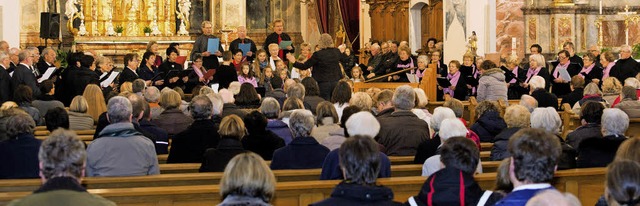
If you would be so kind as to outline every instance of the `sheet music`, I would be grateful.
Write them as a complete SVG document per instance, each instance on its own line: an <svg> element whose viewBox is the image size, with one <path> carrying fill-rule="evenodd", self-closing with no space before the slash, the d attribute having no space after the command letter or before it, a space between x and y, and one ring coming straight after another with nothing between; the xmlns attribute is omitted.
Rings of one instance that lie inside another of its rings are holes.
<svg viewBox="0 0 640 206"><path fill-rule="evenodd" d="M410 83L418 83L419 81L417 75L415 74L406 73L408 79Z"/></svg>
<svg viewBox="0 0 640 206"><path fill-rule="evenodd" d="M293 79L298 78L299 80L300 76L300 73L299 73L297 68L293 68L291 71L291 77L289 78Z"/></svg>
<svg viewBox="0 0 640 206"><path fill-rule="evenodd" d="M571 81L571 77L567 70L568 69L559 69L559 73L561 78L566 81Z"/></svg>
<svg viewBox="0 0 640 206"><path fill-rule="evenodd" d="M219 84L217 83L213 84L212 83L211 88L215 91L213 92L218 93L219 88Z"/></svg>
<svg viewBox="0 0 640 206"><path fill-rule="evenodd" d="M107 87L115 80L119 73L120 72L115 72L114 70L109 77L105 80L100 83L101 87Z"/></svg>
<svg viewBox="0 0 640 206"><path fill-rule="evenodd" d="M56 67L49 67L46 71L42 76L41 78L37 80L39 84L40 83L41 83L46 80L50 78L53 73L56 69Z"/></svg>
<svg viewBox="0 0 640 206"><path fill-rule="evenodd" d="M103 72L99 78L99 79L103 79L108 73L109 72Z"/></svg>

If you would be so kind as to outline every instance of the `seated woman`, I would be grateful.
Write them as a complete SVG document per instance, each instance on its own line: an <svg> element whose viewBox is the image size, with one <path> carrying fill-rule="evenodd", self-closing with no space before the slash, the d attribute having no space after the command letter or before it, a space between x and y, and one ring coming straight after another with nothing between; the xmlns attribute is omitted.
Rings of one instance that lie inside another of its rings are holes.
<svg viewBox="0 0 640 206"><path fill-rule="evenodd" d="M284 140L285 144L289 144L293 138L291 131L286 123L279 119L278 118L280 114L280 105L278 101L274 98L270 97L263 98L263 100L259 109L260 112L265 115L268 120L268 122L266 126L266 130L270 131L276 134L276 135Z"/></svg>
<svg viewBox="0 0 640 206"><path fill-rule="evenodd" d="M603 111L605 108L603 104L597 102L591 101L587 101L581 109L580 115L581 125L573 131L567 134L566 140L568 144L574 148L578 148L582 140L590 138L602 138L601 127L601 119Z"/></svg>
<svg viewBox="0 0 640 206"><path fill-rule="evenodd" d="M41 117L45 114L41 114L37 108L33 106L32 105L33 97L33 93L31 89L31 88L25 85L19 85L15 90L13 95L13 99L15 102L19 107L21 109L28 113L33 119L36 124L36 125L41 126L39 125L44 125L44 119Z"/></svg>
<svg viewBox="0 0 640 206"><path fill-rule="evenodd" d="M505 120L500 116L499 107L496 102L486 101L481 101L475 109L477 115L477 119L473 125L469 128L479 136L481 142L492 142L495 136L499 134L503 130L507 127Z"/></svg>
<svg viewBox="0 0 640 206"><path fill-rule="evenodd" d="M33 132L36 126L31 116L20 109L16 108L12 108L8 110L14 110L7 119L5 125L7 129L6 134L10 139L0 142L0 156L3 156L2 164L7 166L0 167L0 179L13 179L36 178L39 176L39 167L38 154L41 144L41 140L36 139Z"/></svg>
<svg viewBox="0 0 640 206"><path fill-rule="evenodd" d="M243 118L246 125L248 135L242 139L243 148L246 150L251 151L256 153L266 160L271 160L273 156L273 152L277 149L285 146L285 141L273 132L266 129L268 122L266 116L261 113L257 111L253 111Z"/></svg>
<svg viewBox="0 0 640 206"><path fill-rule="evenodd" d="M318 84L315 79L311 78L303 78L301 82L304 87L305 91L303 102L304 103L308 104L313 111L314 115L316 111L315 111L319 103L325 101L322 97L318 96L320 95L319 87Z"/></svg>
<svg viewBox="0 0 640 206"><path fill-rule="evenodd" d="M69 107L69 113L68 111L69 119L69 129L74 130L89 130L93 129L94 121L92 117L88 113L87 115L88 104L86 100L83 96L77 96L73 98L73 99Z"/></svg>
<svg viewBox="0 0 640 206"><path fill-rule="evenodd" d="M106 112L107 111L105 98L99 86L95 84L90 84L88 85L87 85L84 91L82 96L85 98L88 104L87 113L88 114L93 118L94 122L98 122L100 115Z"/></svg>
<svg viewBox="0 0 640 206"><path fill-rule="evenodd" d="M605 100L609 107L614 103L616 98L618 98L621 92L623 86L622 84L617 78L613 77L606 77L608 78L604 78L602 85L602 94L603 92L602 98Z"/></svg>
<svg viewBox="0 0 640 206"><path fill-rule="evenodd" d="M607 123L602 125L602 138L598 138L596 137L582 140L577 149L578 154L577 159L577 167L581 168L596 167L603 167L610 163L614 160L615 154L621 144L627 139L624 135L629 126L629 118L624 112L616 108L606 108L603 112L601 121Z"/></svg>
<svg viewBox="0 0 640 206"><path fill-rule="evenodd" d="M556 136L561 144L562 148L562 153L558 160L557 167L559 169L568 169L575 168L576 149L565 143L564 139L560 135L562 125L562 121L560 117L555 108L547 107L545 108L536 108L531 114L531 128L542 129Z"/></svg>
<svg viewBox="0 0 640 206"><path fill-rule="evenodd" d="M529 110L525 107L520 105L512 105L507 107L505 112L504 119L506 123L507 128L495 136L493 140L494 144L491 150L490 159L492 161L496 161L504 159L510 156L507 150L509 140L511 136L523 128L527 128L530 127L530 114Z"/></svg>
<svg viewBox="0 0 640 206"><path fill-rule="evenodd" d="M465 78L459 70L460 62L456 60L452 60L449 64L449 72L446 78L450 83L452 85L446 88L438 86L439 93L443 94L448 94L452 97L461 101L467 100L468 90Z"/></svg>
<svg viewBox="0 0 640 206"><path fill-rule="evenodd" d="M224 170L228 162L235 156L245 152L241 140L246 134L246 128L244 123L241 118L234 114L232 114L223 118L219 128L220 128L218 132L220 134L221 138L216 148L207 149L204 155L203 161L199 171L202 172L220 172Z"/></svg>
<svg viewBox="0 0 640 206"><path fill-rule="evenodd" d="M311 135L311 133L314 127L315 119L310 111L301 109L299 109L292 112L290 120L290 126L292 130L294 138L290 144L275 151L273 155L273 159L270 165L271 169L302 169L321 168L324 160L329 151L329 149L319 144Z"/></svg>
<svg viewBox="0 0 640 206"><path fill-rule="evenodd" d="M275 195L276 180L273 173L262 158L254 153L249 152L236 155L229 162L220 181L220 191L223 201L218 205L223 206L248 205L270 205L269 203Z"/></svg>
<svg viewBox="0 0 640 206"><path fill-rule="evenodd" d="M605 194L604 196L608 205L638 205L640 202L640 185L640 178L638 174L640 174L640 165L637 161L622 160L611 163L607 166L607 170L605 184Z"/></svg>
<svg viewBox="0 0 640 206"><path fill-rule="evenodd" d="M467 134L467 129L462 122L455 118L450 118L443 120L440 126L448 129L439 131L440 144L437 149L441 152L448 139L456 137L465 137ZM422 169L422 176L430 176L443 168L441 162L442 157L439 153L435 155L430 157L424 162ZM478 160L472 173L482 173L482 167ZM476 146L476 151L480 151L479 150Z"/></svg>
<svg viewBox="0 0 640 206"><path fill-rule="evenodd" d="M558 103L558 99L555 95L551 93L546 90L545 89L546 82L544 78L540 76L535 76L530 79L528 86L530 90L530 95L536 99L538 103L538 107L551 107L557 110L559 108Z"/></svg>
<svg viewBox="0 0 640 206"><path fill-rule="evenodd" d="M53 80L45 80L40 84L39 88L41 93L40 97L37 98L37 100L32 101L32 105L39 110L40 114L46 114L50 109L57 108L61 108L65 109L63 103L57 100L56 101L54 97L55 91L55 85Z"/></svg>
<svg viewBox="0 0 640 206"><path fill-rule="evenodd" d="M315 138L317 142L322 142L325 138L329 137L329 133L341 128L338 124L339 118L335 109L331 103L327 101L322 101L324 102L319 103L316 109L316 117L317 127L314 128L311 134L311 136Z"/></svg>
<svg viewBox="0 0 640 206"><path fill-rule="evenodd" d="M592 101L601 103L606 106L606 102L602 97L602 93L598 87L595 83L590 83L584 88L583 97L583 98L574 104L572 108L573 113L580 115L581 106L587 102Z"/></svg>
<svg viewBox="0 0 640 206"><path fill-rule="evenodd" d="M339 156L339 164L344 174L344 180L335 187L330 198L311 204L320 206L325 205L401 205L393 201L393 191L389 188L377 185L376 180L381 169L381 157L376 143L372 137L358 135L351 137L341 145Z"/></svg>
<svg viewBox="0 0 640 206"><path fill-rule="evenodd" d="M252 84L248 83L243 83L240 87L240 92L236 95L235 99L235 103L238 107L248 109L255 109L261 106L260 105L261 98Z"/></svg>
<svg viewBox="0 0 640 206"><path fill-rule="evenodd" d="M159 127L166 130L170 138L188 128L192 124L193 120L190 116L184 114L180 108L182 101L179 93L170 89L166 89L161 92L161 96L159 104L163 109L162 113L158 117L153 119L152 122Z"/></svg>
<svg viewBox="0 0 640 206"><path fill-rule="evenodd" d="M640 101L638 101L638 99L635 88L630 86L624 86L620 95L622 99L623 100L614 107L620 109L623 111L630 117L628 118L639 118L640 116Z"/></svg>
<svg viewBox="0 0 640 206"><path fill-rule="evenodd" d="M155 82L153 78L160 73L159 69L154 65L156 62L157 57L155 53L148 51L143 54L143 58L137 70L138 75L141 79L145 80L147 86L159 86L163 84L163 80L161 79L155 79Z"/></svg>
<svg viewBox="0 0 640 206"><path fill-rule="evenodd" d="M410 68L414 68L417 67L417 62L411 55L411 51L409 47L407 46L400 46L398 49L398 58L395 64L396 65L391 68L391 72L395 72L406 69ZM412 69L412 70L394 75L390 77L389 76L389 81L396 82L409 82L409 79L408 79L406 74L413 74L414 69Z"/></svg>

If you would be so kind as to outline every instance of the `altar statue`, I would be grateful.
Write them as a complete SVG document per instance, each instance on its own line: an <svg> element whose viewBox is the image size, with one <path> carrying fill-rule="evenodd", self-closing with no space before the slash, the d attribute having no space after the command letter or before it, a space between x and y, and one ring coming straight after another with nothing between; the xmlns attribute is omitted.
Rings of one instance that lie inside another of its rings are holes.
<svg viewBox="0 0 640 206"><path fill-rule="evenodd" d="M179 0L178 7L179 9L179 13L177 13L179 19L180 18L182 17L182 19L187 25L189 22L189 16L190 12L191 4L190 0Z"/></svg>
<svg viewBox="0 0 640 206"><path fill-rule="evenodd" d="M147 18L154 17L154 20L157 16L157 0L148 0L147 3Z"/></svg>
<svg viewBox="0 0 640 206"><path fill-rule="evenodd" d="M477 55L477 36L475 31L472 31L472 35L469 38L467 47L468 47L467 53L469 53L475 56Z"/></svg>
<svg viewBox="0 0 640 206"><path fill-rule="evenodd" d="M76 7L77 3L77 0L68 0L65 5L66 10L65 14L69 20L72 20L74 18L74 14L78 13L78 8Z"/></svg>
<svg viewBox="0 0 640 206"><path fill-rule="evenodd" d="M115 36L116 34L116 32L115 32L112 20L112 15L110 14L106 23L105 22L106 34L108 36Z"/></svg>
<svg viewBox="0 0 640 206"><path fill-rule="evenodd" d="M345 41L346 33L345 33L342 25L340 25L338 30L335 35L336 39L335 41L335 45L336 47L345 43Z"/></svg>
<svg viewBox="0 0 640 206"><path fill-rule="evenodd" d="M137 0L133 0L131 4L131 6L127 14L127 21L128 19L127 25L127 29L126 27L127 35L125 36L137 36L138 34L137 20L138 4Z"/></svg>
<svg viewBox="0 0 640 206"><path fill-rule="evenodd" d="M151 30L152 30L151 35L156 36L161 35L161 33L158 26L157 21L157 16L154 16L154 18L150 26Z"/></svg>

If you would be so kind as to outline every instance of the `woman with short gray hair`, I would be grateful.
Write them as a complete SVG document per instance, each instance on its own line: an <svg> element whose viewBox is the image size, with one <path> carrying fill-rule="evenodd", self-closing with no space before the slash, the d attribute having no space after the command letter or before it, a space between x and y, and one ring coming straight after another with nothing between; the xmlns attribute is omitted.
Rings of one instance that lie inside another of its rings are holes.
<svg viewBox="0 0 640 206"><path fill-rule="evenodd" d="M530 120L531 124L531 128L535 128L542 129L553 134L557 135L560 133L560 129L562 125L562 121L559 115L555 109L550 107L544 108L537 108L531 113Z"/></svg>
<svg viewBox="0 0 640 206"><path fill-rule="evenodd" d="M6 133L9 138L10 139L0 142L0 156L2 159L0 163L5 166L0 167L0 179L11 179L34 178L38 177L39 173L38 164L38 150L42 142L34 137L35 122L31 116L22 110L17 108L13 108L8 110L14 110L4 123L6 127Z"/></svg>
<svg viewBox="0 0 640 206"><path fill-rule="evenodd" d="M329 151L329 149L324 146L319 144L317 140L310 135L315 124L315 119L313 115L309 110L297 109L292 112L289 121L294 138L291 143L286 146L275 151L273 157L271 164L271 169L302 169L321 168L324 160Z"/></svg>
<svg viewBox="0 0 640 206"><path fill-rule="evenodd" d="M507 107L504 115L504 119L507 126L504 130L495 136L493 140L494 144L492 148L490 157L491 161L496 161L504 159L510 156L507 150L508 143L511 136L523 128L528 128L530 125L530 114L529 110L525 107L520 105L513 105L508 107Z"/></svg>
<svg viewBox="0 0 640 206"><path fill-rule="evenodd" d="M280 113L281 111L279 102L275 98L271 97L267 97L262 100L261 105L259 109L261 113L265 115L268 120L266 129L274 133L285 141L285 144L288 145L292 141L293 137L292 133L287 124L283 121L279 119Z"/></svg>
<svg viewBox="0 0 640 206"><path fill-rule="evenodd" d="M434 113L431 118L429 125L435 131L431 138L424 141L417 146L416 153L414 157L414 163L418 164L422 164L430 157L436 154L441 142L439 134L441 128L441 123L446 119L457 119L454 112L450 108L446 107L438 107L434 109Z"/></svg>
<svg viewBox="0 0 640 206"><path fill-rule="evenodd" d="M602 138L594 137L582 140L577 149L578 154L577 159L577 167L581 168L590 167L602 167L606 166L613 161L617 151L621 144L628 138L624 135L629 125L629 118L625 112L617 108L606 108L603 112L601 122L603 123L601 128L603 136Z"/></svg>

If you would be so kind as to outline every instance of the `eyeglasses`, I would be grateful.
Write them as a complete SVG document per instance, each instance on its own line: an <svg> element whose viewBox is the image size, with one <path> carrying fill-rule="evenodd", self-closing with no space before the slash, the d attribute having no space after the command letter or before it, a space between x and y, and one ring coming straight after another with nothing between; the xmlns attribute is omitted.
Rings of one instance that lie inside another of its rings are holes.
<svg viewBox="0 0 640 206"><path fill-rule="evenodd" d="M568 57L562 56L558 56L558 59L566 59Z"/></svg>
<svg viewBox="0 0 640 206"><path fill-rule="evenodd" d="M202 60L198 60L194 61L197 63L204 62Z"/></svg>

